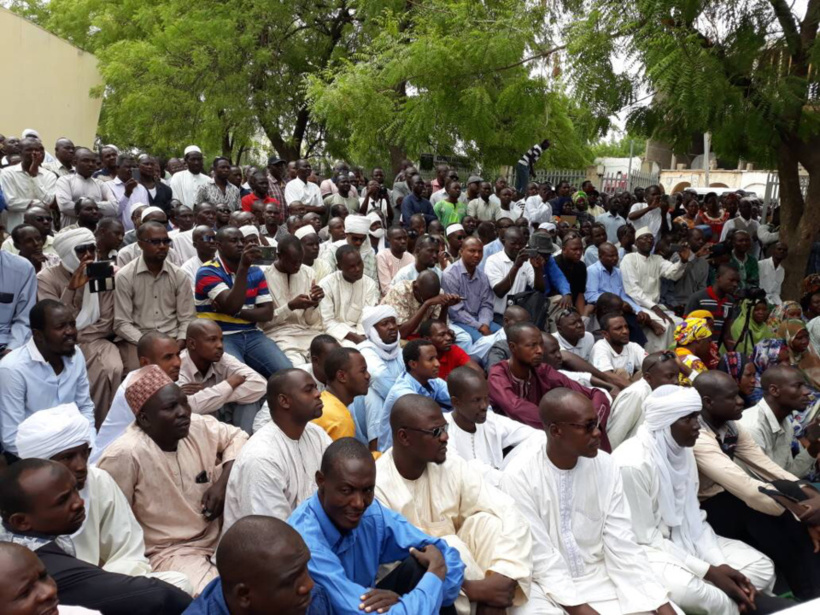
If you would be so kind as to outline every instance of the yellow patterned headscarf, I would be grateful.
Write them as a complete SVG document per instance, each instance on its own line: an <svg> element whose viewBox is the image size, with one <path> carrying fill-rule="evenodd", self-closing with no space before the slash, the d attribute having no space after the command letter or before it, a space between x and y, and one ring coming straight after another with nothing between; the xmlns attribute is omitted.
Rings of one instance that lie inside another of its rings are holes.
<svg viewBox="0 0 820 615"><path fill-rule="evenodd" d="M676 328L674 336L677 346L687 346L697 341L712 337L712 332L707 322L704 318L695 318L689 317Z"/></svg>

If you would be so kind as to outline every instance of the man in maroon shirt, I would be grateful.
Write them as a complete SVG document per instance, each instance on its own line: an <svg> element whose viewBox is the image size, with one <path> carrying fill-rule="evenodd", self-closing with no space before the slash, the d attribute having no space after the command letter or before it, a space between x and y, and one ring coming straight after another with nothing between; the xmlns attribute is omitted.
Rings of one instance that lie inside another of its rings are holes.
<svg viewBox="0 0 820 615"><path fill-rule="evenodd" d="M494 410L501 412L514 419L538 429L544 429L539 417L538 406L542 397L553 388L564 387L580 393L592 401L600 419L602 435L602 448L609 453L611 449L605 430L610 410L610 404L603 391L587 388L569 379L543 361L543 342L540 330L533 323L523 322L512 326L507 334L511 358L496 364L490 369L488 380L490 401Z"/></svg>

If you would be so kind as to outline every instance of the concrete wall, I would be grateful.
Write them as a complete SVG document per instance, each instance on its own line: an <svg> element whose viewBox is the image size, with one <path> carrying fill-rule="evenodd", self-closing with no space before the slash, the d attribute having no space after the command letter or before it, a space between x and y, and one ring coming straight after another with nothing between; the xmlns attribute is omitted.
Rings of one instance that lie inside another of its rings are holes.
<svg viewBox="0 0 820 615"><path fill-rule="evenodd" d="M731 188L754 192L761 198L764 196L769 171L754 171L720 170L710 170L709 177L709 186ZM660 182L668 194L679 191L686 187L706 187L705 174L703 170L663 170L660 174Z"/></svg>
<svg viewBox="0 0 820 615"><path fill-rule="evenodd" d="M61 137L71 138L77 145L94 146L102 100L90 98L90 89L102 83L95 56L79 49L0 6L0 57L4 58L3 69L3 93L0 97L0 134L20 137L23 129L32 128L39 132L46 150L52 152L56 140Z"/></svg>

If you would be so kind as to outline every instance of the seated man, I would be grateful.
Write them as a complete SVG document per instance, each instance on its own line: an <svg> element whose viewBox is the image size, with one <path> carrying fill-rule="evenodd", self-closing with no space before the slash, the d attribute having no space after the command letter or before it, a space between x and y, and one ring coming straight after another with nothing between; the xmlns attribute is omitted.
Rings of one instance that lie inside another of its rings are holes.
<svg viewBox="0 0 820 615"><path fill-rule="evenodd" d="M239 454L231 471L226 493L223 535L242 518L251 515L266 515L286 520L297 506L315 492L315 474L319 469L322 456L331 441L323 429L311 422L322 415L323 404L316 384L309 374L300 369L287 369L275 373L268 382L268 404L271 420L252 436Z"/></svg>
<svg viewBox="0 0 820 615"><path fill-rule="evenodd" d="M509 417L538 429L542 429L543 425L538 411L538 405L544 394L555 388L565 387L577 392L591 400L598 414L602 428L602 445L605 450L609 447L605 432L605 428L610 408L606 393L597 389L589 389L563 376L543 361L543 341L540 330L534 324L525 322L513 325L507 335L512 358L498 363L490 369L488 379L490 401L495 409L499 410Z"/></svg>
<svg viewBox="0 0 820 615"><path fill-rule="evenodd" d="M241 613L279 613L289 615L305 615L311 602L310 595L314 585L307 568L311 554L298 532L279 519L253 515L242 518L223 537L217 550L217 566L219 577L211 582L186 611L186 615L237 615Z"/></svg>
<svg viewBox="0 0 820 615"><path fill-rule="evenodd" d="M493 336L497 338L489 348L484 362L485 366L488 370L498 362L506 360L510 358L509 344L508 345L507 337L510 327L521 322L531 322L532 318L528 311L521 306L511 305L505 310L502 322L502 329ZM477 344L475 344L471 352L475 352Z"/></svg>
<svg viewBox="0 0 820 615"><path fill-rule="evenodd" d="M315 593L327 599L332 612L341 615L357 615L363 612L384 612L388 609L393 615L434 615L438 613L455 614L454 604L464 579L464 566L457 551L441 539L428 536L414 527L403 517L374 500L376 481L376 465L366 446L352 438L343 438L330 445L323 455L320 471L316 473L317 492L297 508L288 521L302 536L311 554L308 570L316 585ZM377 583L376 576L381 565L400 562L394 570Z"/></svg>
<svg viewBox="0 0 820 615"><path fill-rule="evenodd" d="M441 292L441 283L439 277L431 271L424 271L413 281L394 282L392 287L380 304L393 307L397 313L397 321L399 325L399 331L403 339L410 339L418 333L419 326L424 320L436 319L443 322L447 322L447 308L461 301L457 295L452 295Z"/></svg>
<svg viewBox="0 0 820 615"><path fill-rule="evenodd" d="M123 363L117 346L113 343L114 333L114 291L110 288L93 289L85 270L88 264L96 260L96 243L94 234L85 227L60 232L55 240L55 247L61 259L61 264L42 270L38 276L38 300L49 299L61 302L71 310L76 320L78 345L85 359L91 395L95 408L95 423L98 428L107 414L123 373Z"/></svg>
<svg viewBox="0 0 820 615"><path fill-rule="evenodd" d="M0 314L0 358L24 345L32 334L29 324L29 313L37 301L37 283L36 274L32 265L24 258L0 250L0 285L8 300Z"/></svg>
<svg viewBox="0 0 820 615"><path fill-rule="evenodd" d="M380 251L376 256L379 284L382 296L386 295L392 286L393 281L399 270L414 262L414 256L407 250L408 236L406 229L400 226L395 226L388 229L387 236L389 243L389 249Z"/></svg>
<svg viewBox="0 0 820 615"><path fill-rule="evenodd" d="M700 395L693 389L666 384L654 391L644 403L646 417L636 436L624 443L612 456L621 468L623 485L631 513L632 524L638 543L644 547L653 568L668 590L673 601L687 612L732 613L754 609L758 612L775 612L765 608L769 598L756 592L770 592L774 584L774 566L768 558L742 542L717 536L702 515L697 496L697 477L695 457L691 451L698 437L698 419L702 405Z"/></svg>
<svg viewBox="0 0 820 615"><path fill-rule="evenodd" d="M280 369L292 367L291 363L274 341L264 334L257 324L269 322L273 316L273 305L265 275L259 267L252 263L262 256L258 244L246 242L242 232L237 228L226 226L219 229L216 235L217 257L201 267L197 273L195 297L198 317L215 321L223 330L225 351L246 364L259 373L266 379Z"/></svg>
<svg viewBox="0 0 820 615"><path fill-rule="evenodd" d="M3 449L14 456L17 451L15 440L18 427L23 420L38 411L68 403L75 403L91 426L95 424L94 407L89 394L89 384L83 354L76 349L77 333L74 316L70 308L55 300L47 299L37 303L32 309L30 315L31 339L24 345L7 354L0 362L0 381L3 390L0 396L0 435Z"/></svg>
<svg viewBox="0 0 820 615"><path fill-rule="evenodd" d="M621 391L612 404L609 419L607 423L607 434L613 451L625 441L635 436L644 419L643 403L655 389L663 385L679 384L680 368L673 351L665 351L651 354L644 359L641 366L642 378Z"/></svg>
<svg viewBox="0 0 820 615"><path fill-rule="evenodd" d="M363 433L358 434L364 443L369 443L371 450L376 450L377 434L370 434L366 425L357 425L351 407L359 397L364 404L364 397L367 393L370 379L365 359L358 350L350 348L338 348L331 351L324 362L324 370L327 380L325 388L320 395L324 405L321 417L314 419L313 423L325 430L333 441L343 437L356 437L359 430Z"/></svg>
<svg viewBox="0 0 820 615"><path fill-rule="evenodd" d="M800 478L804 478L818 469L817 460L820 453L820 443L815 423L811 424L799 439L795 438L793 423L790 419L794 413L805 410L810 402L809 391L803 374L796 369L785 364L780 364L768 368L761 377L761 387L763 391L763 398L753 407L745 410L739 424L745 428L765 454L780 467Z"/></svg>
<svg viewBox="0 0 820 615"><path fill-rule="evenodd" d="M146 222L139 227L137 245L141 246L141 255L121 268L115 276L115 300L114 331L121 339L120 350L126 371L134 371L139 365L136 348L141 336L149 331L158 331L175 337L183 348L188 324L196 317L190 282L180 269L169 261L169 239L164 225L157 222Z"/></svg>
<svg viewBox="0 0 820 615"><path fill-rule="evenodd" d="M529 426L496 413L489 406L487 378L480 372L467 367L458 367L447 377L447 385L453 410L443 415L449 426L448 434L449 441L458 455L465 460L476 463L484 478L492 485L500 488L503 475L501 471L505 466L505 450L513 448L537 435L538 431Z"/></svg>
<svg viewBox="0 0 820 615"><path fill-rule="evenodd" d="M431 398L445 410L451 410L451 402L445 381L438 377L440 367L435 346L428 340L419 339L410 342L402 349L402 356L406 371L398 378L388 394L378 419L379 431L379 450L384 451L392 446L392 432L389 426L389 420L393 405L405 394L416 394Z"/></svg>
<svg viewBox="0 0 820 615"><path fill-rule="evenodd" d="M43 240L40 232L35 226L23 224L14 228L11 233L13 244L17 255L26 260L32 265L37 273L48 267L51 267L59 263L59 257L54 254L44 253L43 248Z"/></svg>
<svg viewBox="0 0 820 615"><path fill-rule="evenodd" d="M541 293L546 293L552 289L552 285L548 288L544 273L552 280L552 272L545 272L545 265L558 269L553 258L546 259L540 254L532 255L530 251L525 249L526 239L522 230L516 226L510 226L500 238L503 243L503 250L489 257L486 262L484 270L492 287L494 295L494 317L500 320L507 306L507 297L532 289ZM560 280L558 292L562 295L564 307L571 306L570 286L561 272L555 279Z"/></svg>
<svg viewBox="0 0 820 615"><path fill-rule="evenodd" d="M409 394L398 400L392 409L390 420L394 446L377 461L376 497L382 504L400 514L421 531L443 539L452 547L458 550L465 567L460 612L469 612L471 603L480 608L487 606L497 609L505 609L525 602L528 594L532 567L532 545L528 524L517 510L512 500L484 480L479 469L472 467L457 455L447 455L448 426L440 407L430 398Z"/></svg>
<svg viewBox="0 0 820 615"><path fill-rule="evenodd" d="M591 351L590 361L594 367L610 377L614 376L618 378L617 384L623 388L629 387L630 382L640 378L640 367L647 354L645 350L637 344L629 341L629 327L624 317L616 313L609 313L602 317L600 323L604 338L595 343Z"/></svg>
<svg viewBox="0 0 820 615"><path fill-rule="evenodd" d="M594 335L586 330L583 319L578 311L573 308L569 308L558 313L556 320L557 331L553 334L558 341L562 351L570 351L586 361L591 361L592 348L595 343Z"/></svg>
<svg viewBox="0 0 820 615"><path fill-rule="evenodd" d="M339 270L325 277L319 284L325 295L319 306L320 311L325 330L344 346L353 347L366 340L361 322L363 308L376 306L380 298L377 284L363 273L363 263L358 249L350 245L344 245L337 249L336 258Z"/></svg>
<svg viewBox="0 0 820 615"><path fill-rule="evenodd" d="M483 253L482 241L476 237L469 237L463 241L461 249L461 258L444 272L442 280L442 287L445 293L459 296L463 301L449 308L449 315L451 322L467 332L473 341L497 331L501 328L499 324L493 321L494 295L486 274L478 269Z"/></svg>
<svg viewBox="0 0 820 615"><path fill-rule="evenodd" d="M210 560L218 541L225 491L233 461L248 437L243 431L207 416L193 415L185 394L159 366L151 365L137 371L126 390L126 399L136 417L136 422L128 427L123 435L108 447L99 460L98 467L110 473L125 495L145 533L146 553L153 569L158 571L175 570L187 574L196 596L217 574Z"/></svg>
<svg viewBox="0 0 820 615"><path fill-rule="evenodd" d="M802 600L820 597L820 560L811 547L820 541L820 531L813 518L820 507L816 491L808 487L802 487L810 499L808 509L799 508L803 524L778 501L760 492L758 488L776 489L766 481L782 480L796 481L797 477L784 470L765 455L739 421L744 407L735 380L727 373L712 370L701 374L693 384L703 400L700 420L700 433L694 448L698 472L700 505L718 535L742 541L771 558L796 598ZM758 478L751 477L739 466L738 461L753 470Z"/></svg>
<svg viewBox="0 0 820 615"><path fill-rule="evenodd" d="M414 262L401 268L392 280L392 286L401 282L412 281L417 279L424 271L432 271L441 280L442 276L442 272L438 264L438 257L441 245L441 241L437 236L423 234L416 239L414 247Z"/></svg>
<svg viewBox="0 0 820 615"><path fill-rule="evenodd" d="M319 237L312 225L308 224L297 230L294 236L298 238L301 242L303 250L303 255L302 264L312 270L316 284L333 272L329 267L324 259L318 258L321 248Z"/></svg>
<svg viewBox="0 0 820 615"><path fill-rule="evenodd" d="M166 213L158 207L142 207L134 235L134 240L131 244L125 241L127 245L117 252L116 263L118 267L122 268L133 261L138 259L145 249L145 243L139 238L141 226L150 222L156 222L167 230L168 219ZM161 245L167 245L167 260L179 268L190 256L177 250L175 241L166 232L166 237L159 236L154 240L165 239L170 243ZM193 247L190 254L193 255ZM152 244L156 246L161 244Z"/></svg>
<svg viewBox="0 0 820 615"><path fill-rule="evenodd" d="M304 252L301 240L295 236L287 236L279 242L276 251L276 261L264 272L273 303L273 318L261 326L268 337L274 341L295 366L307 362L310 342L321 331L322 319L318 306L324 295L324 291L316 283L314 270L303 263Z"/></svg>
<svg viewBox="0 0 820 615"><path fill-rule="evenodd" d="M265 393L266 381L257 372L224 351L222 330L215 322L198 318L187 327L186 349L180 355L181 364L177 381L186 394L192 396L205 392L197 401L196 407L192 405L192 411L199 414L216 412L219 419L241 428L250 434L255 416L261 405L261 400Z"/></svg>
<svg viewBox="0 0 820 615"><path fill-rule="evenodd" d="M375 283L377 289L379 285L376 258L376 254L369 239L370 226L372 222L367 217L358 215L349 215L344 219L345 239L334 242L332 247L324 252L320 257L324 259L330 270L334 271L339 267L337 259L337 249L348 244L360 253L363 264L363 275Z"/></svg>
<svg viewBox="0 0 820 615"><path fill-rule="evenodd" d="M372 420L381 416L382 408L391 388L404 371L404 365L395 309L390 306L380 305L375 307L369 307L364 309L362 322L367 340L359 345L359 350L364 358L370 375L370 385L364 402L365 426L368 418ZM379 426L374 424L366 430L377 435Z"/></svg>
<svg viewBox="0 0 820 615"><path fill-rule="evenodd" d="M650 612L659 615L672 615L676 612L668 601L667 591L653 573L646 555L635 540L618 468L608 454L599 454L601 437L599 413L593 403L581 393L563 388L557 388L546 393L540 401L538 409L547 438L547 445L536 447L517 457L505 470L504 488L530 523L533 537L534 566L529 601L511 612L516 615L574 613L629 614Z"/></svg>
<svg viewBox="0 0 820 615"><path fill-rule="evenodd" d="M185 574L173 572L153 573L145 552L143 533L120 489L108 473L88 463L93 433L87 421L79 412L75 404L66 404L36 413L21 423L16 440L20 459L50 459L67 467L75 477L77 490L85 503L86 518L80 530L61 539L71 546L71 552L76 558L110 572L133 576L151 576L172 584L189 593L193 590Z"/></svg>
<svg viewBox="0 0 820 615"><path fill-rule="evenodd" d="M196 253L181 265L181 270L187 275L190 280L193 292L195 292L196 286L196 275L200 267L205 263L213 260L216 254L215 236L215 232L212 226L198 225L192 231L193 246Z"/></svg>
<svg viewBox="0 0 820 615"><path fill-rule="evenodd" d="M25 459L0 471L0 515L3 525L0 531L0 541L23 545L35 552L56 584L62 602L92 609L101 609L107 615L180 615L191 601L190 596L181 590L158 579L141 576L132 576L106 571L96 565L85 562L75 556L71 536L81 529L86 519L84 503L78 492L75 478L71 471L60 463L42 459Z"/></svg>
<svg viewBox="0 0 820 615"><path fill-rule="evenodd" d="M543 354L543 362L549 365L568 378L588 388L597 388L607 392L610 400L617 397L620 393L620 389L607 380L612 375L605 374L570 351L561 351L558 340L552 335L542 330Z"/></svg>
<svg viewBox="0 0 820 615"><path fill-rule="evenodd" d="M449 374L456 368L463 366L468 366L479 371L484 371L469 356L463 349L456 345L454 332L448 327L447 323L439 320L426 320L421 323L418 330L420 338L430 340L436 348L439 364L439 378L446 380Z"/></svg>

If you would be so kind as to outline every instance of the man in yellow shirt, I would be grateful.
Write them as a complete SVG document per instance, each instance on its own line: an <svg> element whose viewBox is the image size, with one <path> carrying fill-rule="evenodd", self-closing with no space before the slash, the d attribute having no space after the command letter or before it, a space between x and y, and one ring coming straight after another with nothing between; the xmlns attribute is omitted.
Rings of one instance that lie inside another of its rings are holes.
<svg viewBox="0 0 820 615"><path fill-rule="evenodd" d="M352 414L348 408L356 397L367 395L370 378L365 359L357 349L340 347L330 352L324 363L324 370L327 381L325 390L320 394L324 404L323 415L312 422L322 427L333 440L345 437L356 437L356 427Z"/></svg>

